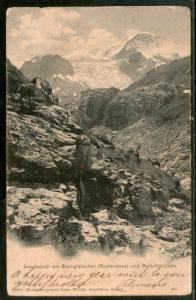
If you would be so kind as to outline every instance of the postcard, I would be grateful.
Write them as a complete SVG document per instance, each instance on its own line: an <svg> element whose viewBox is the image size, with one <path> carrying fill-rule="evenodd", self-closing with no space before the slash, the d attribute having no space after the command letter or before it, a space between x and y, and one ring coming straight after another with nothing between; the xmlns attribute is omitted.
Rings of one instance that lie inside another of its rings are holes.
<svg viewBox="0 0 196 300"><path fill-rule="evenodd" d="M100 7L12 7L7 10L6 24L7 88L6 96L7 116L7 290L10 296L83 296L188 295L192 292L191 175L191 21L189 8L178 6L104 6Z"/></svg>

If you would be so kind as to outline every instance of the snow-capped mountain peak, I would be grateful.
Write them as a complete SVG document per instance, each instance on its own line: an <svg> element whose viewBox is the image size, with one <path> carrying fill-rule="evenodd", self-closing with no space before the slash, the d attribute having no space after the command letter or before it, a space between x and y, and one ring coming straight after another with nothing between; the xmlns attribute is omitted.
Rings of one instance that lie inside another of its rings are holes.
<svg viewBox="0 0 196 300"><path fill-rule="evenodd" d="M147 58L149 58L156 54L167 55L180 52L179 51L179 45L171 41L167 40L148 32L142 32L144 33L139 33L137 34L126 42L124 46L119 52L117 55L117 58L125 57L123 56L126 55L130 54L130 52L140 52Z"/></svg>
<svg viewBox="0 0 196 300"><path fill-rule="evenodd" d="M158 66L171 61L180 57L180 47L175 43L171 41L164 39L149 32L142 32L135 35L125 43L118 53L116 53L115 58L117 60L120 70L129 76L134 81L135 81L141 78L149 71Z"/></svg>

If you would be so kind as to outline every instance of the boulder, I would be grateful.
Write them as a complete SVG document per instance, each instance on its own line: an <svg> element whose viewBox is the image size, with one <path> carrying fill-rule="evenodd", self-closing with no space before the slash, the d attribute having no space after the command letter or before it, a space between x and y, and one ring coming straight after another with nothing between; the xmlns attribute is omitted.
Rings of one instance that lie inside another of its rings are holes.
<svg viewBox="0 0 196 300"><path fill-rule="evenodd" d="M153 208L153 212L155 216L163 216L163 211L159 208L156 206L154 207Z"/></svg>
<svg viewBox="0 0 196 300"><path fill-rule="evenodd" d="M7 205L7 216L10 226L10 230L21 238L27 231L28 235L27 240L29 240L31 235L31 242L34 238L33 233L35 234L35 242L38 238L38 234L42 239L45 231L49 232L51 225L54 230L56 230L56 221L61 217L68 218L74 215L80 217L76 199L77 195L75 191L69 192L71 195L61 190L59 191L49 190L47 186L47 188L42 187L38 188L33 186L29 187L21 187L23 186L15 187L11 186L8 188ZM70 210L70 200L73 206Z"/></svg>
<svg viewBox="0 0 196 300"><path fill-rule="evenodd" d="M78 134L82 134L83 132L83 128L74 123L69 123L68 126L71 130L73 133Z"/></svg>
<svg viewBox="0 0 196 300"><path fill-rule="evenodd" d="M181 187L187 191L189 191L190 193L191 189L191 178L190 177L186 177L184 178L180 181Z"/></svg>
<svg viewBox="0 0 196 300"><path fill-rule="evenodd" d="M31 224L25 224L19 223L13 226L12 224L11 228L12 232L16 234L23 242L28 243L32 243L34 244L43 240L43 237L44 227L39 225Z"/></svg>
<svg viewBox="0 0 196 300"><path fill-rule="evenodd" d="M35 207L28 203L20 203L18 207L18 214L19 218L30 220L32 220L32 218L39 214L41 214L38 208Z"/></svg>
<svg viewBox="0 0 196 300"><path fill-rule="evenodd" d="M68 160L63 158L55 153L51 151L50 150L50 154L53 160L59 171L61 171L61 173L66 172L66 170L71 168L72 167L72 163Z"/></svg>
<svg viewBox="0 0 196 300"><path fill-rule="evenodd" d="M180 209L184 208L185 204L184 200L175 198L172 198L169 202L170 207L171 206L174 206L178 208L182 208Z"/></svg>
<svg viewBox="0 0 196 300"><path fill-rule="evenodd" d="M103 224L114 224L121 222L121 221L118 217L117 215L113 214L111 210L110 211L106 209L104 209L96 213L92 213L91 216L93 216L96 221L96 223L97 225L105 223Z"/></svg>
<svg viewBox="0 0 196 300"><path fill-rule="evenodd" d="M84 249L94 251L100 250L99 235L99 234L96 229L93 225L92 223L82 221L82 234L84 238Z"/></svg>
<svg viewBox="0 0 196 300"><path fill-rule="evenodd" d="M68 191L67 190L67 186L64 184L60 184L59 186L59 190L60 189L64 192Z"/></svg>
<svg viewBox="0 0 196 300"><path fill-rule="evenodd" d="M68 134L64 132L60 131L62 130L53 129L54 136L55 140L55 142L61 146L67 145L70 146L75 145L76 141L74 139L70 138Z"/></svg>
<svg viewBox="0 0 196 300"><path fill-rule="evenodd" d="M170 227L164 227L159 231L158 236L159 238L165 241L172 242L176 241L176 240L178 236L176 230Z"/></svg>
<svg viewBox="0 0 196 300"><path fill-rule="evenodd" d="M87 249L96 250L100 248L100 246L98 240L98 235L95 229L92 224L84 221L78 221L78 220L74 218L68 222L66 220L62 220L62 221L58 223L58 236L59 234L58 242L58 246L60 250L63 255L73 255L79 252L79 251L83 249Z"/></svg>

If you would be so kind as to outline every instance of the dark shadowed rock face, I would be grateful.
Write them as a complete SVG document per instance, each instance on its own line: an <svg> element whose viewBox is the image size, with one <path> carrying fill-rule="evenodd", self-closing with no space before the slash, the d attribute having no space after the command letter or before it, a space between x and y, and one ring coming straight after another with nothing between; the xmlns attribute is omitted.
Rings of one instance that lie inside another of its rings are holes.
<svg viewBox="0 0 196 300"><path fill-rule="evenodd" d="M21 85L29 82L21 72L14 66L13 66L9 60L10 59L6 59L6 69L7 89L11 92L16 92L17 90Z"/></svg>
<svg viewBox="0 0 196 300"><path fill-rule="evenodd" d="M122 59L122 58L118 60L118 64L121 71L126 74L130 76L133 81L136 81L142 78L145 74L151 70L156 67L156 63L153 59L149 58L150 59L145 58L145 56L135 50L128 54L127 55L125 59Z"/></svg>
<svg viewBox="0 0 196 300"><path fill-rule="evenodd" d="M80 110L80 114L79 116L81 120L80 120L83 125L87 127L91 127L97 125L101 125L106 117L108 112L108 108L111 102L119 90L115 88L104 88L106 89L101 89L87 90L81 93Z"/></svg>
<svg viewBox="0 0 196 300"><path fill-rule="evenodd" d="M190 114L190 96L183 91L189 90L191 85L190 72L190 56L159 67L150 72L141 80L131 85L122 91L118 91L117 89L97 89L87 91L81 94L80 109L80 122L88 127L103 125L113 129L121 129L133 124L143 118L153 118L155 122L162 125L164 123L174 121L178 118L182 122L188 122Z"/></svg>

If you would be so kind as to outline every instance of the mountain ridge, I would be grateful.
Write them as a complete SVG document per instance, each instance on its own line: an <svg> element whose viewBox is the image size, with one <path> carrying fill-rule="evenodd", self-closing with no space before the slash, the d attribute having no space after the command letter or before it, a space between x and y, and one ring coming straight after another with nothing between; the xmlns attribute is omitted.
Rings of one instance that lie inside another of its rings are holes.
<svg viewBox="0 0 196 300"><path fill-rule="evenodd" d="M44 79L48 78L46 77L51 77L54 73L54 69L58 69L60 74L61 73L67 75L73 76L74 74L73 68L69 62L70 61L66 60L59 55L49 55L49 54L41 57L37 57L29 61L23 63L22 67L20 69L22 73L26 76L31 78L36 76L34 75L37 74L37 77L45 77ZM31 69L30 70L29 65L31 65Z"/></svg>
<svg viewBox="0 0 196 300"><path fill-rule="evenodd" d="M79 94L83 90L87 88L86 84L82 82L75 76L73 67L70 62L59 55L46 55L42 57L36 57L31 60L24 63L20 70L30 81L35 77L40 77L43 79L48 80L55 94L59 97L62 104L66 104L66 98L70 96L75 96Z"/></svg>
<svg viewBox="0 0 196 300"><path fill-rule="evenodd" d="M177 170L181 179L188 179L190 189L190 144L191 137L190 133L191 99L191 86L190 57L185 57L160 66L146 74L145 77L132 84L124 90L118 91L108 99L107 94L112 93L111 89L104 92L104 90L93 90L87 91L81 95L81 103L79 106L79 113L81 110L80 122L91 129L94 134L104 133L109 134L117 147L128 149L133 148L137 141L142 144L141 150L141 154L147 158L150 156L161 161L162 167L171 171L175 169ZM102 116L101 120L97 121L96 116ZM187 142L180 144L181 139ZM176 144L172 145L176 139ZM88 121L85 124L83 120Z"/></svg>
<svg viewBox="0 0 196 300"><path fill-rule="evenodd" d="M125 38L103 49L98 49L92 53L81 53L78 51L70 55L69 58L73 65L77 76L91 88L104 88L114 86L119 89L123 89L130 84L142 78L149 71L160 65L167 63L184 55L181 52L181 48L175 43L157 36L148 32L141 32L129 38ZM113 75L113 85L111 78L111 72Z"/></svg>
<svg viewBox="0 0 196 300"><path fill-rule="evenodd" d="M133 81L136 81L140 79L149 71L153 69L158 66L171 61L180 57L179 52L180 50L178 45L168 40L163 39L151 33L146 33L142 32L144 33L139 33L134 36L126 42L119 52L115 54L114 58L117 60L120 70L126 74L130 76Z"/></svg>

